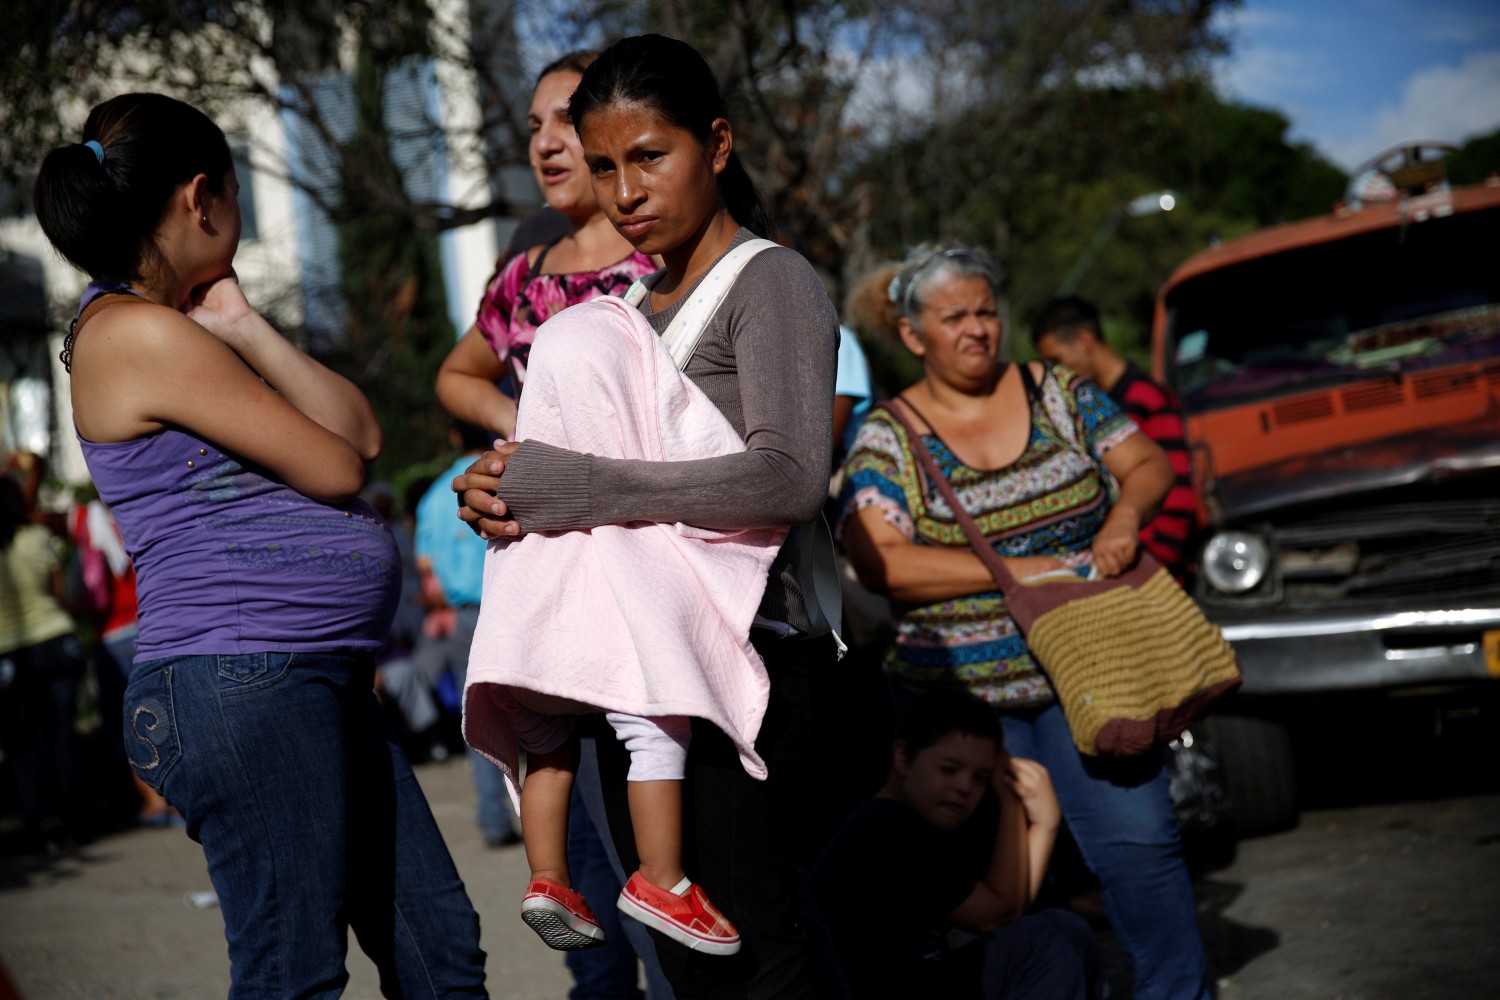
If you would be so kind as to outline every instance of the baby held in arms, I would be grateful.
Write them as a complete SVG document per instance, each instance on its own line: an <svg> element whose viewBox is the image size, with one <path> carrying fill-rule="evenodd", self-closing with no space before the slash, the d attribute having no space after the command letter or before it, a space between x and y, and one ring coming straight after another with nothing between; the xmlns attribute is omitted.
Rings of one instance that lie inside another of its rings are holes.
<svg viewBox="0 0 1500 1000"><path fill-rule="evenodd" d="M640 864L619 897L619 910L698 952L724 956L740 950L739 933L682 869L682 787L692 716L709 720L731 737L749 774L764 779L766 767L752 748L767 702L770 682L748 636L773 558L786 535L786 527L718 531L680 524L635 522L575 531L536 533L491 542L465 697L465 735L472 746L496 760L517 792L532 877L522 904L522 918L554 949L576 949L600 944L605 936L582 896L571 890L566 857L567 804L580 753L572 713L602 711L630 754L628 802ZM743 442L709 399L679 372L661 341L637 310L612 297L570 307L538 331L517 423L517 438L601 457L655 462L686 461L744 450ZM518 781L519 750L527 752L525 782Z"/></svg>

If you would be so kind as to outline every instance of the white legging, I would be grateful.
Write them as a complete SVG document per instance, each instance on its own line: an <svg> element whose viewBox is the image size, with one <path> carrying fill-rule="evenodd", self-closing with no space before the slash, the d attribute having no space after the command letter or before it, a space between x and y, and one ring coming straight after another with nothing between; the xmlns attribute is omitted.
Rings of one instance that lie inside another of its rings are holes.
<svg viewBox="0 0 1500 1000"><path fill-rule="evenodd" d="M606 719L631 756L627 780L635 782L658 780L682 780L685 776L685 765L690 739L690 718L686 716L643 717L612 712L606 714Z"/></svg>
<svg viewBox="0 0 1500 1000"><path fill-rule="evenodd" d="M644 717L609 711L605 718L631 756L627 781L682 780L685 776L685 764L690 741L691 721L687 716ZM497 693L494 699L503 706L522 748L533 753L547 753L557 749L570 737L574 728L574 717L565 715L546 715L522 705L509 692Z"/></svg>

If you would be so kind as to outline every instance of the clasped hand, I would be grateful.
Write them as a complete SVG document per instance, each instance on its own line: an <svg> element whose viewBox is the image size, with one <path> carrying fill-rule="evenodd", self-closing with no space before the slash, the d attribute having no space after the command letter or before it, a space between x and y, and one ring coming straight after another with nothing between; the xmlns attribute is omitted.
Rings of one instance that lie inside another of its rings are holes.
<svg viewBox="0 0 1500 1000"><path fill-rule="evenodd" d="M237 350L242 323L257 314L246 298L233 271L229 274L194 288L180 310L188 317L218 338Z"/></svg>
<svg viewBox="0 0 1500 1000"><path fill-rule="evenodd" d="M516 442L497 443L494 450L485 452L462 473L453 479L451 487L458 497L458 517L485 540L521 535L522 527L511 517L506 503L496 495L506 464L519 446Z"/></svg>
<svg viewBox="0 0 1500 1000"><path fill-rule="evenodd" d="M1115 577L1124 572L1135 562L1138 545L1138 528L1112 517L1107 519L1096 535L1091 546L1094 566L1100 577L1107 578Z"/></svg>

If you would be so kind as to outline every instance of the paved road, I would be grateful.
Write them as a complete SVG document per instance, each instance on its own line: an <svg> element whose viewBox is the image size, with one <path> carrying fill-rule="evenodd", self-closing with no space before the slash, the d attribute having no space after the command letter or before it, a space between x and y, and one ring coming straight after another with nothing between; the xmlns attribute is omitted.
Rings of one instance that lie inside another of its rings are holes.
<svg viewBox="0 0 1500 1000"><path fill-rule="evenodd" d="M1295 831L1241 841L1232 864L1198 877L1201 925L1221 980L1221 1000L1440 1000L1500 997L1500 766L1500 685L1481 691L1409 691L1396 698L1371 693L1309 699L1288 717L1296 745L1304 816Z"/></svg>
<svg viewBox="0 0 1500 1000"><path fill-rule="evenodd" d="M1221 1000L1420 1000L1500 996L1500 793L1491 783L1466 792L1461 784L1430 800L1407 788L1396 801L1339 802L1307 812L1296 831L1241 842L1233 861L1199 876L1200 922L1219 976ZM228 979L219 911L185 906L183 894L210 889L200 852L177 830L136 830L108 837L52 862L0 857L0 955L26 1000L196 1000L225 996ZM462 761L423 765L417 770L481 916L493 995L512 1000L565 997L569 980L560 956L544 947L513 914L526 876L519 849L486 850L469 819L469 783ZM373 968L358 954L351 959L350 1000L378 998Z"/></svg>
<svg viewBox="0 0 1500 1000"><path fill-rule="evenodd" d="M1219 977L1221 1000L1441 1000L1500 996L1500 794L1310 812L1295 831L1243 842L1233 864L1198 880L1200 923Z"/></svg>
<svg viewBox="0 0 1500 1000"><path fill-rule="evenodd" d="M105 838L48 864L35 859L0 858L0 955L25 1000L207 1000L226 996L230 975L219 911L186 906L184 894L211 891L201 849L177 829L134 830ZM472 788L461 756L444 763L422 765L416 770L482 920L482 944L489 956L488 969L492 995L509 1000L560 1000L571 982L560 954L545 947L515 915L528 871L520 848L486 849L472 820ZM352 947L348 1000L380 1000L374 966Z"/></svg>

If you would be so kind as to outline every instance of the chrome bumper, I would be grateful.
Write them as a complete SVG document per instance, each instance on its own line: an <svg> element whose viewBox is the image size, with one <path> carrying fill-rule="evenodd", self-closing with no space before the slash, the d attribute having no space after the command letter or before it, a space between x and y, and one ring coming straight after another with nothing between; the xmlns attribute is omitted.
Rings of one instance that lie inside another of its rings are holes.
<svg viewBox="0 0 1500 1000"><path fill-rule="evenodd" d="M1245 673L1244 692L1250 694L1276 694L1391 687L1440 682L1475 681L1496 677L1487 667L1483 643L1484 632L1500 629L1500 608L1403 612L1221 624L1222 631L1238 653Z"/></svg>

